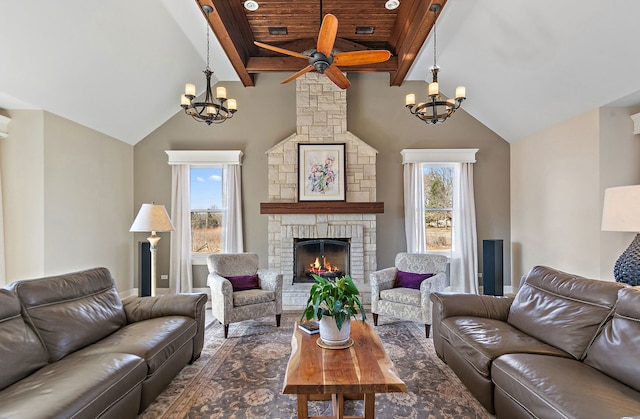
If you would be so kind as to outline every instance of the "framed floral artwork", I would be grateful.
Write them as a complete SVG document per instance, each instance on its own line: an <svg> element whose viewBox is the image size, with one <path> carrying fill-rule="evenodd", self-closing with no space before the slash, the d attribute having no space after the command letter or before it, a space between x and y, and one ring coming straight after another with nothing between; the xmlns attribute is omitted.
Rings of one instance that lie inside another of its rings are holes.
<svg viewBox="0 0 640 419"><path fill-rule="evenodd" d="M298 201L346 201L345 143L325 144L318 144L298 143Z"/></svg>

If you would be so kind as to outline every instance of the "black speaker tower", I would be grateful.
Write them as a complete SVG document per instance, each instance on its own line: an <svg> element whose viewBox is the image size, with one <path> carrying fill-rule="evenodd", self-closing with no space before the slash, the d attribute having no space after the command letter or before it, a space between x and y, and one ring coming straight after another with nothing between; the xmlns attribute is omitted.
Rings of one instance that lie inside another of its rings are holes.
<svg viewBox="0 0 640 419"><path fill-rule="evenodd" d="M483 240L483 293L486 295L490 295L503 296L503 240Z"/></svg>
<svg viewBox="0 0 640 419"><path fill-rule="evenodd" d="M151 296L151 262L150 243L147 241L139 242L139 282L140 280L139 289L139 296Z"/></svg>

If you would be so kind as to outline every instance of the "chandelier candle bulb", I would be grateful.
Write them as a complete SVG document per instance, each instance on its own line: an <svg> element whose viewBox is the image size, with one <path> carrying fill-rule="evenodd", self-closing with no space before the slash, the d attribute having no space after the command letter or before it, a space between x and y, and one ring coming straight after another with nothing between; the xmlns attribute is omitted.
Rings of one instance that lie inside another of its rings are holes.
<svg viewBox="0 0 640 419"><path fill-rule="evenodd" d="M237 110L237 103L235 99L229 99L228 102L228 109L231 110Z"/></svg>
<svg viewBox="0 0 640 419"><path fill-rule="evenodd" d="M226 93L226 88L224 87L216 87L216 98L219 99L225 99L227 98Z"/></svg>
<svg viewBox="0 0 640 419"><path fill-rule="evenodd" d="M407 94L405 100L406 106L411 106L415 105L416 101L415 94Z"/></svg>
<svg viewBox="0 0 640 419"><path fill-rule="evenodd" d="M463 86L459 86L456 88L455 95L456 99L462 98L466 98L466 88Z"/></svg>
<svg viewBox="0 0 640 419"><path fill-rule="evenodd" d="M185 95L181 95L181 106L189 106L190 102L189 98Z"/></svg>
<svg viewBox="0 0 640 419"><path fill-rule="evenodd" d="M191 83L186 83L185 86L185 96L191 96L195 97L196 96L195 91L196 93L195 86L195 85Z"/></svg>
<svg viewBox="0 0 640 419"><path fill-rule="evenodd" d="M428 95L431 96L437 96L439 93L439 89L438 82L433 82L428 85Z"/></svg>

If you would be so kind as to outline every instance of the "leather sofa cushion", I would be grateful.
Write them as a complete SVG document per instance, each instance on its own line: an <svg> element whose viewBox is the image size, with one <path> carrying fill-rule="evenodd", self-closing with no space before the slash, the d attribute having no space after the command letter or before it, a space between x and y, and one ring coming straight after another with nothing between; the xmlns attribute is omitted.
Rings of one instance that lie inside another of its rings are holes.
<svg viewBox="0 0 640 419"><path fill-rule="evenodd" d="M22 317L19 301L15 295L10 290L0 289L0 390L29 375L47 364L48 355L45 348L29 325L25 323Z"/></svg>
<svg viewBox="0 0 640 419"><path fill-rule="evenodd" d="M556 348L527 335L505 322L498 320L476 317L468 317L450 317L443 320L440 326L440 332L443 339L447 340L476 371L485 377L489 377L492 361L503 354L514 353L533 353L564 357L570 357L570 355Z"/></svg>
<svg viewBox="0 0 640 419"><path fill-rule="evenodd" d="M640 330L640 287L620 289L618 295L618 302L615 308L613 318L606 324L589 349L584 362L635 389L640 391Z"/></svg>
<svg viewBox="0 0 640 419"><path fill-rule="evenodd" d="M25 419L38 418L96 418L132 392L141 392L141 382L146 378L146 367L143 360L137 356L126 354L103 354L77 358L66 358L47 366L0 392L0 417ZM129 417L135 417L139 406L139 393L134 403L130 403L129 412L120 412Z"/></svg>
<svg viewBox="0 0 640 419"><path fill-rule="evenodd" d="M80 272L20 282L15 283L15 291L23 306L29 321L34 325L48 351L51 362L57 361L68 354L95 342L114 332L126 324L126 316L112 276L106 268L96 268Z"/></svg>
<svg viewBox="0 0 640 419"><path fill-rule="evenodd" d="M529 354L511 354L502 356L494 361L491 374L496 388L521 405L534 417L541 418L619 418L636 415L640 412L640 393L578 360ZM500 406L496 405L497 413L500 417Z"/></svg>
<svg viewBox="0 0 640 419"><path fill-rule="evenodd" d="M72 354L69 358L76 358L88 355L108 353L124 353L136 355L144 359L147 365L147 374L151 375L173 356L179 349L192 340L195 335L197 327L195 320L189 317L177 316L164 317L145 320L130 324L98 342Z"/></svg>
<svg viewBox="0 0 640 419"><path fill-rule="evenodd" d="M538 266L533 268L517 293L509 311L508 322L515 327L525 333L571 354L575 359L581 359L599 328L609 316L616 301L618 290L625 286L624 284L587 279L542 266Z"/></svg>
<svg viewBox="0 0 640 419"><path fill-rule="evenodd" d="M233 294L233 306L235 307L251 305L275 301L275 292L271 291L267 291L259 289L254 289L250 290L247 290L235 292Z"/></svg>

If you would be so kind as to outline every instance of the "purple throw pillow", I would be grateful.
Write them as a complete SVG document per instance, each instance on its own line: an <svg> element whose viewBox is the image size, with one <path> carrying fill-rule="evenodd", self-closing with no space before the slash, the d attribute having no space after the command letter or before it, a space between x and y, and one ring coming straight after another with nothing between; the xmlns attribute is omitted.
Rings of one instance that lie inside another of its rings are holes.
<svg viewBox="0 0 640 419"><path fill-rule="evenodd" d="M431 277L435 275L434 273L427 273L425 274L406 272L398 270L394 284L394 288L402 287L403 288L420 289L420 285L423 280Z"/></svg>
<svg viewBox="0 0 640 419"><path fill-rule="evenodd" d="M254 275L238 276L231 276L225 278L231 282L234 292L252 289L260 289L259 283L258 276L259 275L255 274Z"/></svg>

